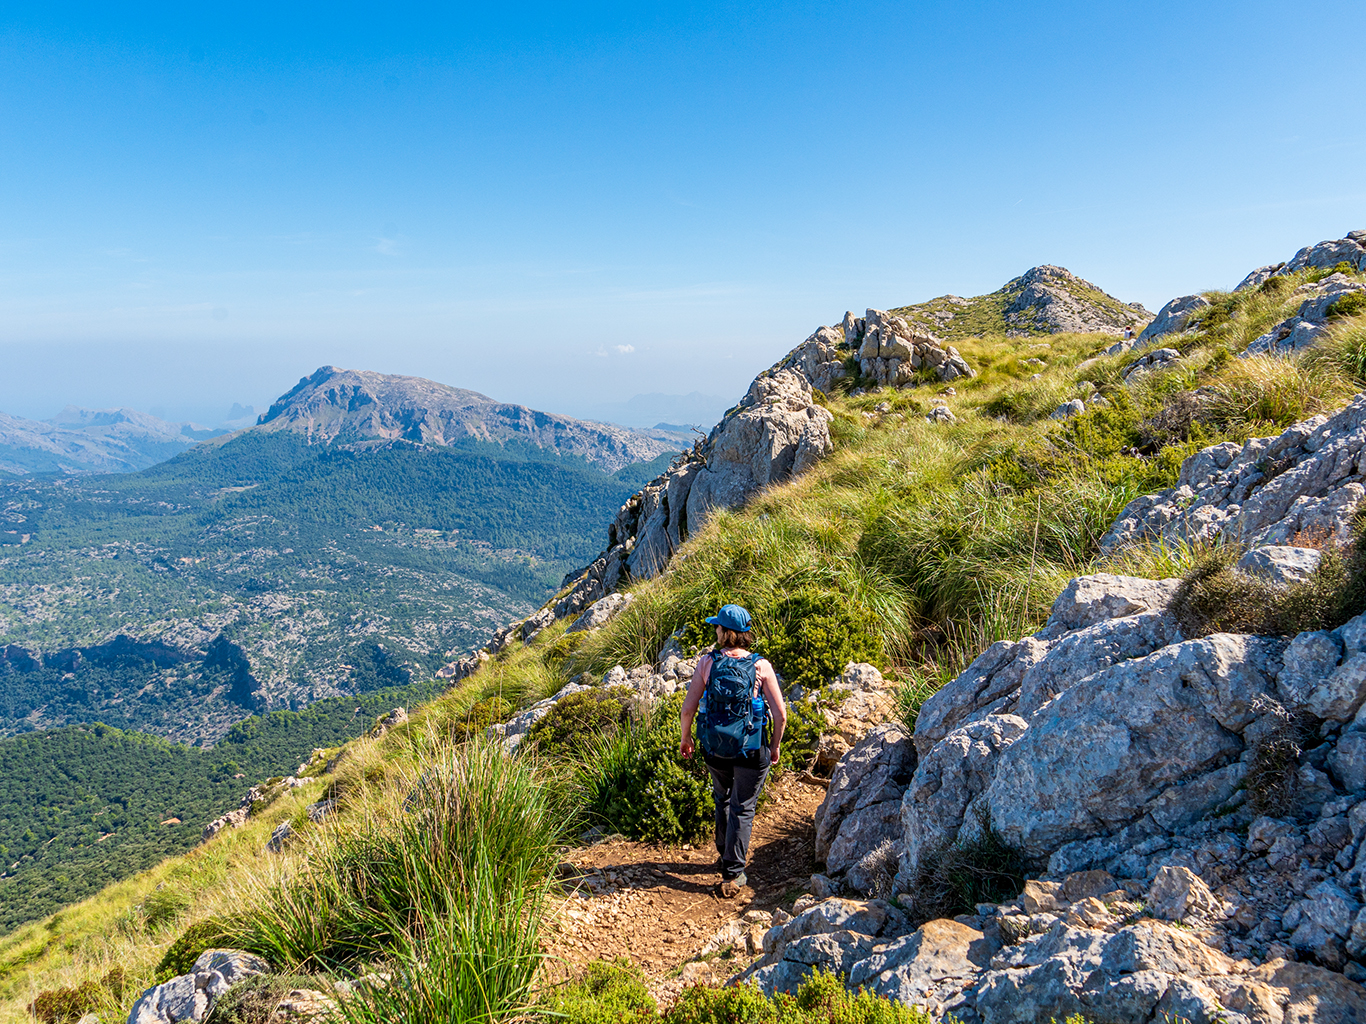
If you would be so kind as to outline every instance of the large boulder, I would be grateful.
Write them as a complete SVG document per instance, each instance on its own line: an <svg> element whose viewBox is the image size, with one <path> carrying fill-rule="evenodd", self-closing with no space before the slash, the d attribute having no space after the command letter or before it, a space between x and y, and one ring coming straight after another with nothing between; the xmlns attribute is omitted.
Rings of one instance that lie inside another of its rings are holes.
<svg viewBox="0 0 1366 1024"><path fill-rule="evenodd" d="M269 965L259 957L241 950L211 949L199 955L190 972L146 990L133 1006L128 1018L128 1024L177 1024L188 1021L202 1021L218 997L246 978L269 972Z"/></svg>
<svg viewBox="0 0 1366 1024"><path fill-rule="evenodd" d="M915 752L909 731L898 722L875 727L841 759L831 776L826 795L815 812L816 859L824 863L828 874L838 875L848 871L866 854L890 840L900 846L902 796L916 765Z"/></svg>
<svg viewBox="0 0 1366 1024"><path fill-rule="evenodd" d="M1161 308L1156 316L1143 330L1137 340L1139 346L1149 343L1164 335L1183 332L1196 314L1210 305L1210 301L1200 295L1188 295L1173 299Z"/></svg>

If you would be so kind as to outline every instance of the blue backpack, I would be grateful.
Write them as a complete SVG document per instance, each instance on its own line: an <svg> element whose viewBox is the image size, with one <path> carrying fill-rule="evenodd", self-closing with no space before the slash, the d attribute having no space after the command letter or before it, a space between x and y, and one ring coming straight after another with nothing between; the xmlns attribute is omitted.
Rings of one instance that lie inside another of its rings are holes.
<svg viewBox="0 0 1366 1024"><path fill-rule="evenodd" d="M715 758L734 758L761 748L768 715L766 701L756 690L756 666L760 656L752 652L741 658L729 657L718 650L711 653L712 664L699 710L699 739L705 752Z"/></svg>

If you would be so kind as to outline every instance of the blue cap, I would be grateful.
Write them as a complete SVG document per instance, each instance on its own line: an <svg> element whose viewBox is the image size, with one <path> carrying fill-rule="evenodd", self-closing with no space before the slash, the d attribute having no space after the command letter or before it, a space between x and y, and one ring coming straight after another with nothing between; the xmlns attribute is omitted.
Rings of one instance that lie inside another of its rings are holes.
<svg viewBox="0 0 1366 1024"><path fill-rule="evenodd" d="M728 604L721 607L717 614L706 619L706 623L719 626L737 632L745 632L749 630L751 625L751 617L747 610L738 604Z"/></svg>

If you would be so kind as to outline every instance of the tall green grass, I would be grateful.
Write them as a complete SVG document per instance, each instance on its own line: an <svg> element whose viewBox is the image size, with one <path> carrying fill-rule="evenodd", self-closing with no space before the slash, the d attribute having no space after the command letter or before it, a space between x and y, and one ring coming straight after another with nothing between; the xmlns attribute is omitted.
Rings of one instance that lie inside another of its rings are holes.
<svg viewBox="0 0 1366 1024"><path fill-rule="evenodd" d="M549 780L527 759L508 759L496 745L474 739L458 748L447 746L416 755L411 773L378 813L311 834L298 870L241 894L246 911L228 927L235 944L265 957L279 970L321 969L364 974L373 963L383 963L394 980L384 987L362 985L343 1011L355 1020L493 1020L524 1003L540 960L539 929L560 845L574 821L567 789L557 780Z"/></svg>

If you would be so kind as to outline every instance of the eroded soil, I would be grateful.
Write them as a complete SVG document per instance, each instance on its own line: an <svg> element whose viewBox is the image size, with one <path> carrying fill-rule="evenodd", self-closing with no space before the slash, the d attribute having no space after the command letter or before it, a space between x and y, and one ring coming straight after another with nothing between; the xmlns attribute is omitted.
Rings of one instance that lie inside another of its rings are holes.
<svg viewBox="0 0 1366 1024"><path fill-rule="evenodd" d="M721 897L718 859L713 848L666 847L622 840L607 840L568 852L564 860L578 872L569 896L561 901L553 916L548 943L551 981L578 974L590 960L626 957L642 970L656 998L670 1003L686 984L723 981L753 960L773 909L789 906L805 889L815 867L813 815L825 792L820 781L788 773L767 783L769 799L756 816L747 871L748 885L733 899ZM729 932L718 941L710 941L729 926Z"/></svg>

